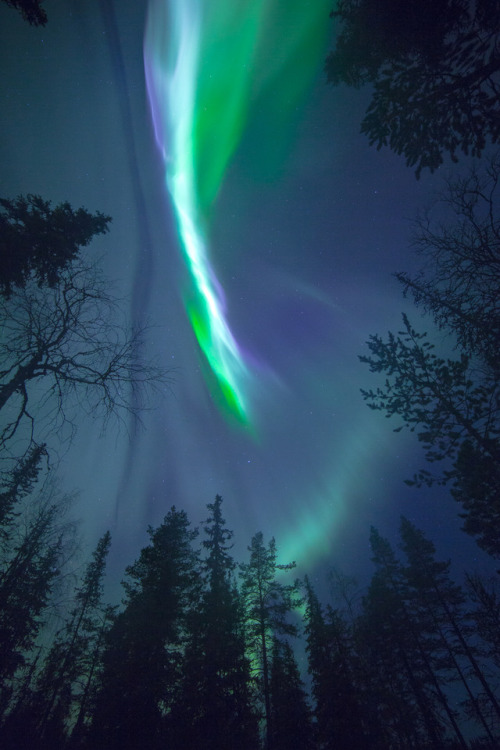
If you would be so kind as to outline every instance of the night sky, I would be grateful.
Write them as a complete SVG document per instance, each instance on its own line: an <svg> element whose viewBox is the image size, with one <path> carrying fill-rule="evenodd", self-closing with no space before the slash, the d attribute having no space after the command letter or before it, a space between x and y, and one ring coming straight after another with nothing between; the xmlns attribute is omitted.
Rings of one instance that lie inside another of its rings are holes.
<svg viewBox="0 0 500 750"><path fill-rule="evenodd" d="M358 360L370 333L398 330L402 309L418 319L391 273L418 267L409 249L410 221L440 188L448 167L419 179L389 150L376 151L358 131L369 93L328 87L321 67L333 33L329 3L323 3L324 37L309 45L307 57L284 48L291 35L282 9L308 4L276 1L276 16L251 66L237 140L230 144L222 115L208 129L198 163L228 146L214 200L202 210L210 262L225 296L227 323L245 359L246 420L238 420L221 406L208 363L202 354L183 303L190 285L171 198L165 186L165 166L157 143L146 88L143 49L147 2L135 0L47 0L48 26L34 29L3 4L0 8L0 108L3 128L0 143L0 196L36 193L56 203L65 201L113 216L110 233L92 242L90 256L102 256L104 268L127 309L130 321L152 323L147 352L172 371L172 386L157 394L140 430L111 423L103 436L100 425L83 420L72 446L54 446L61 458L58 470L68 488L81 490L75 513L81 520L85 545L92 546L107 527L113 534L112 570L119 576L144 542L147 524L158 524L172 504L185 509L194 525L206 518L206 504L221 493L228 527L235 530L235 556L241 560L252 535L259 530L276 538L282 562L297 560L299 572L321 576L322 568L336 564L352 575L363 576L369 565L369 524L394 540L402 512L431 536L441 557L472 557L472 567L485 558L459 529L458 508L445 490L413 490L402 484L423 463L418 443L364 404L359 389L376 383ZM289 83L310 66L303 92ZM228 62L222 66L229 80L238 67ZM212 0L207 6L226 8L228 3Z"/></svg>

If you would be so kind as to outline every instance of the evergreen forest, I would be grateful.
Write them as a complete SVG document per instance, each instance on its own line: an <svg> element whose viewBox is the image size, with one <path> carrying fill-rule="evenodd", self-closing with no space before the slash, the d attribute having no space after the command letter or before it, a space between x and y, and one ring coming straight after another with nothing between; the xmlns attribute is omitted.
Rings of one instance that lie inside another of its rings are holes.
<svg viewBox="0 0 500 750"><path fill-rule="evenodd" d="M291 562L280 563L276 541L257 532L250 541L245 562L232 557L232 533L225 525L221 495L207 506L207 518L200 528L193 528L185 512L173 506L157 528L148 528L148 543L124 571L121 605L109 605L103 593L106 559L112 542L108 532L101 538L77 581L63 573L75 542L71 523L64 520L67 500L50 483L30 480L38 456L33 451L18 470L31 494L27 503L18 494L3 522L0 591L1 682L1 747L38 750L140 748L247 748L251 750L411 748L498 748L500 713L497 691L500 674L500 592L497 579L469 573L459 583L451 576L450 561L440 560L434 545L409 519L402 517L397 550L373 527L369 536L374 573L366 588L335 568L328 573L330 596L322 602L312 581Z"/></svg>
<svg viewBox="0 0 500 750"><path fill-rule="evenodd" d="M431 538L407 517L401 516L397 541L389 540L374 526L367 532L372 563L368 579L360 584L348 572L329 566L321 580L280 556L279 541L268 528L237 544L248 544L245 559L234 559L235 540L219 493L206 507L206 520L194 525L178 499L158 526L147 528L147 543L123 571L119 604L106 595L106 566L113 540L107 531L87 558L80 552L73 496L57 479L58 446L70 444L84 413L105 427L112 419L131 424L171 387L172 375L147 357L148 326L131 327L102 270L85 250L95 236L108 233L111 217L29 194L0 200L0 747L6 750L479 750L500 748L500 580L497 573L455 572L461 560L442 559L439 547L446 530ZM493 150L500 140L500 0L382 0L338 0L332 13L336 26L335 46L324 63L329 84L369 89L369 104L360 128L372 144L402 156L417 175L466 160L466 170L452 172L436 204L414 222L412 245L421 270L395 274L403 293L417 310L422 330L404 313L399 331L371 335L359 359L373 376L374 387L360 391L368 407L390 419L395 431L412 431L422 466L406 483L423 493L430 488L457 510L465 531L496 566L500 555L500 155ZM40 0L3 0L35 28L51 22Z"/></svg>

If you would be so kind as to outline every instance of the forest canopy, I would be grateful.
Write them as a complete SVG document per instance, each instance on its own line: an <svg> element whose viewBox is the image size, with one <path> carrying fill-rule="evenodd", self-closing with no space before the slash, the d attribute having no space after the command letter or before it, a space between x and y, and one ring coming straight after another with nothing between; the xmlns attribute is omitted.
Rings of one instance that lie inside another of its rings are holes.
<svg viewBox="0 0 500 750"><path fill-rule="evenodd" d="M149 528L147 543L125 571L121 606L109 606L104 597L105 567L111 541L109 533L102 535L72 591L64 590L68 603L51 635L42 629L50 622L54 598L68 554L68 529L64 527L61 499L34 485L30 503L34 510L23 536L18 536L12 518L1 526L5 547L0 560L0 631L2 647L0 678L0 741L3 747L42 750L168 748L175 750L291 750L299 746L303 750L385 750L389 747L417 750L468 750L468 737L475 736L475 749L498 747L500 711L494 688L500 673L498 622L500 595L499 582L471 574L460 584L452 578L449 562L438 559L434 545L409 519L401 518L399 554L375 527L369 536L373 565L371 581L364 588L337 570L330 571L331 598L323 604L309 577L292 580L296 565L277 563L278 546L273 538L266 542L262 531L252 536L246 561L239 563L231 554L232 531L226 528L220 495L207 505L208 517L197 529L192 527L186 512L173 506L158 526ZM9 585L22 565L22 587ZM310 695L304 684L307 669L311 686Z"/></svg>
<svg viewBox="0 0 500 750"><path fill-rule="evenodd" d="M459 151L479 158L488 144L500 142L500 0L445 0L441 3L430 0L381 0L339 0L332 14L338 29L334 48L327 57L325 67L328 81L334 85L344 84L357 88L368 84L372 86L371 99L360 129L377 148L388 146L399 155L404 155L407 165L415 168L417 177L425 167L433 171L442 163L446 153L456 162Z"/></svg>

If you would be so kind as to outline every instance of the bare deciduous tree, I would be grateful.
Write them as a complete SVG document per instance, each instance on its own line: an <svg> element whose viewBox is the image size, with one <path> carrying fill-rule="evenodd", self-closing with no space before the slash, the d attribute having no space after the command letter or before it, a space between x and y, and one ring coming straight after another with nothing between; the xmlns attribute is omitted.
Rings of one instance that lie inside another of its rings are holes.
<svg viewBox="0 0 500 750"><path fill-rule="evenodd" d="M415 277L403 272L395 275L403 285L405 295L410 294L421 309L432 316L440 329L453 333L459 346L467 355L480 358L497 374L500 370L500 151L478 168L474 168L465 176L450 180L436 205L439 220L432 209L422 214L417 221L413 233L413 244L424 265Z"/></svg>
<svg viewBox="0 0 500 750"><path fill-rule="evenodd" d="M136 415L147 406L152 392L169 383L167 371L142 357L146 328L131 330L124 319L118 300L109 290L109 282L103 278L96 264L89 264L79 260L62 271L55 287L39 286L33 280L24 288L16 289L8 299L0 298L0 319L2 326L0 349L0 448L9 447L17 455L23 453L35 439L39 441L49 431L71 439L82 411L106 423L110 416L126 413Z"/></svg>
<svg viewBox="0 0 500 750"><path fill-rule="evenodd" d="M427 485L452 481L451 494L463 507L464 530L476 538L477 543L491 555L500 557L500 231L499 205L500 158L498 154L487 161L483 169L471 171L466 177L449 182L441 198L438 219L431 211L417 221L414 243L425 265L415 277L402 272L396 276L420 309L432 317L439 330L449 336L446 349L453 343L459 356L452 359L441 357L426 333L419 333L404 314L403 329L384 338L373 334L368 342L371 355L359 357L373 373L384 374L385 380L379 387L361 392L370 407L401 419L397 432L404 426L415 432L425 449L425 458L429 464L444 461L445 470L435 474L429 465L417 473L408 484Z"/></svg>

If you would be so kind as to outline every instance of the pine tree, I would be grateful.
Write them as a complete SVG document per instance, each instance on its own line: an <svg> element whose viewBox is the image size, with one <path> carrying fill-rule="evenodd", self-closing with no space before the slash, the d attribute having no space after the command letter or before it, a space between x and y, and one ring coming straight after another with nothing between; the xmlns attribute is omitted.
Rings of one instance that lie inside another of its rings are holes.
<svg viewBox="0 0 500 750"><path fill-rule="evenodd" d="M335 85L343 83L356 88L371 84L371 100L360 128L377 147L388 146L397 154L404 154L408 166L416 167L417 177L423 168L438 169L446 152L456 162L459 151L479 158L488 142L497 143L500 139L498 108L499 37L498 0L444 0L440 3L429 0L407 0L401 3L390 0L338 0L331 15L336 19L336 46L325 61L328 80Z"/></svg>
<svg viewBox="0 0 500 750"><path fill-rule="evenodd" d="M339 611L329 608L326 615L307 576L305 580L306 596L306 643L315 709L315 715L319 747L323 750L356 750L385 748L387 744L378 723L375 711L370 710L373 693L366 663L362 664L357 652L353 630ZM357 722L351 722L354 715Z"/></svg>
<svg viewBox="0 0 500 750"><path fill-rule="evenodd" d="M451 359L431 342L427 333L418 332L404 314L402 330L384 337L374 335L367 341L370 355L359 358L383 379L376 388L361 391L370 408L384 412L387 417L397 417L400 422L395 431L405 428L415 433L424 448L426 463L407 484L419 486L450 483L452 496L462 505L463 530L475 538L479 546L495 557L500 557L500 312L498 289L500 285L500 155L496 154L479 170L473 168L468 175L449 181L436 204L436 212L428 211L415 222L413 244L424 262L416 275L396 274L405 291L457 351L457 356ZM494 17L498 18L498 1L485 0L484 6L497 7ZM443 218L443 205L451 219ZM468 3L472 7L484 3Z"/></svg>
<svg viewBox="0 0 500 750"><path fill-rule="evenodd" d="M377 717L377 723L384 728L388 747L419 747L427 737L421 726L421 721L415 701L415 696L409 684L407 671L401 660L400 654L405 638L404 628L399 632L397 615L399 609L397 601L382 583L379 577L374 576L363 599L363 610L358 620L357 631L357 640L366 672L370 679L370 693ZM393 606L396 607L394 619L392 616ZM398 637L393 637L396 628Z"/></svg>
<svg viewBox="0 0 500 750"><path fill-rule="evenodd" d="M72 552L74 527L63 518L72 499L59 493L53 483L48 482L37 495L31 496L28 503L20 510L23 519L10 527L9 532L3 540L2 556L0 560L0 715L5 711L12 692L12 681L18 669L22 668L42 626L46 608L59 576L65 556Z"/></svg>
<svg viewBox="0 0 500 750"><path fill-rule="evenodd" d="M497 577L485 579L477 574L470 574L466 576L468 592L475 606L472 615L479 635L488 646L488 657L493 659L497 667L500 668L500 589Z"/></svg>
<svg viewBox="0 0 500 750"><path fill-rule="evenodd" d="M438 643L441 653L441 663L447 668L446 683L452 675L454 680L461 683L466 692L471 713L480 723L490 741L494 743L494 739L483 709L478 699L474 684L476 679L494 712L500 717L498 702L477 659L477 651L470 639L472 630L470 620L465 609L466 598L463 589L452 581L449 572L450 562L440 562L435 560L435 548L432 542L404 516L401 520L401 545L408 562L405 574L408 586L408 594L413 610L419 610L432 626L434 632L438 637ZM447 713L461 747L467 746L451 712L447 709ZM438 692L438 696L442 704L446 708L444 696Z"/></svg>
<svg viewBox="0 0 500 750"><path fill-rule="evenodd" d="M207 505L210 514L204 525L206 537L202 544L208 554L202 565L204 586L199 605L189 614L187 642L183 662L183 678L181 692L173 712L177 726L177 741L185 750L203 747L207 750L230 750L236 746L239 750L254 750L258 743L257 719L252 704L250 665L245 652L243 617L240 600L233 578L235 563L231 555L229 542L233 533L226 528L221 509L222 498L217 494L214 503Z"/></svg>
<svg viewBox="0 0 500 750"><path fill-rule="evenodd" d="M183 642L187 613L198 590L197 557L191 545L197 533L190 530L186 513L173 507L157 529L149 528L150 544L142 549L138 560L126 569L124 609L116 617L106 639L100 688L96 697L92 725L89 735L89 746L107 749L146 747L150 749L165 745L165 735L168 730L168 716L179 688Z"/></svg>
<svg viewBox="0 0 500 750"><path fill-rule="evenodd" d="M335 679L331 654L329 638L322 608L318 598L307 576L305 579L306 599L305 621L306 645L308 656L308 668L312 682L312 695L315 707L314 711L319 745L324 750L329 750L334 747L335 737L335 731L333 727L334 705L332 698L334 691L333 683Z"/></svg>
<svg viewBox="0 0 500 750"><path fill-rule="evenodd" d="M81 585L76 589L74 606L65 625L56 638L48 654L36 685L36 690L33 699L32 711L37 714L37 734L41 739L50 736L51 726L59 723L63 731L73 715L79 712L84 693L80 686L86 684L96 646L100 638L102 625L107 608L102 602L103 579L107 557L111 542L111 536L108 530L99 541L88 565Z"/></svg>
<svg viewBox="0 0 500 750"><path fill-rule="evenodd" d="M0 476L2 487L0 491L0 539L2 548L8 536L8 528L18 514L13 510L19 502L34 489L40 475L42 458L48 456L45 444L39 445L35 443L30 448L25 456L17 461L11 470Z"/></svg>
<svg viewBox="0 0 500 750"><path fill-rule="evenodd" d="M262 691L266 729L266 740L267 750L273 750L273 741L270 690L270 679L269 652L273 636L281 635L296 636L298 632L297 626L289 621L288 616L301 602L298 592L298 580L291 584L283 584L276 579L278 571L289 571L295 567L295 562L284 565L277 563L277 550L274 538L265 546L262 532L258 532L251 540L249 562L241 565L241 589L244 605L249 650L258 666L261 676Z"/></svg>
<svg viewBox="0 0 500 750"><path fill-rule="evenodd" d="M107 233L111 218L99 212L92 214L82 207L75 211L67 201L53 208L50 201L43 200L39 195L29 194L12 199L0 198L0 294L9 297L13 287L24 288L31 277L35 278L38 284L54 287L62 270L66 269L80 254L83 247L87 246L95 235Z"/></svg>
<svg viewBox="0 0 500 750"><path fill-rule="evenodd" d="M312 713L307 701L306 693L292 649L288 642L274 636L272 645L270 671L270 695L272 746L274 750L288 750L294 747L299 747L303 750L311 750L314 746L314 740L312 722Z"/></svg>
<svg viewBox="0 0 500 750"><path fill-rule="evenodd" d="M372 527L370 539L376 569L364 601L363 630L370 650L372 673L380 676L381 695L387 695L389 700L384 713L391 716L391 722L397 735L409 742L428 743L430 747L442 748L444 740L444 729L439 704L435 702L436 677L433 667L430 650L433 644L428 644L426 624L420 620L417 613L409 610L407 604L408 596L403 568L388 541Z"/></svg>

